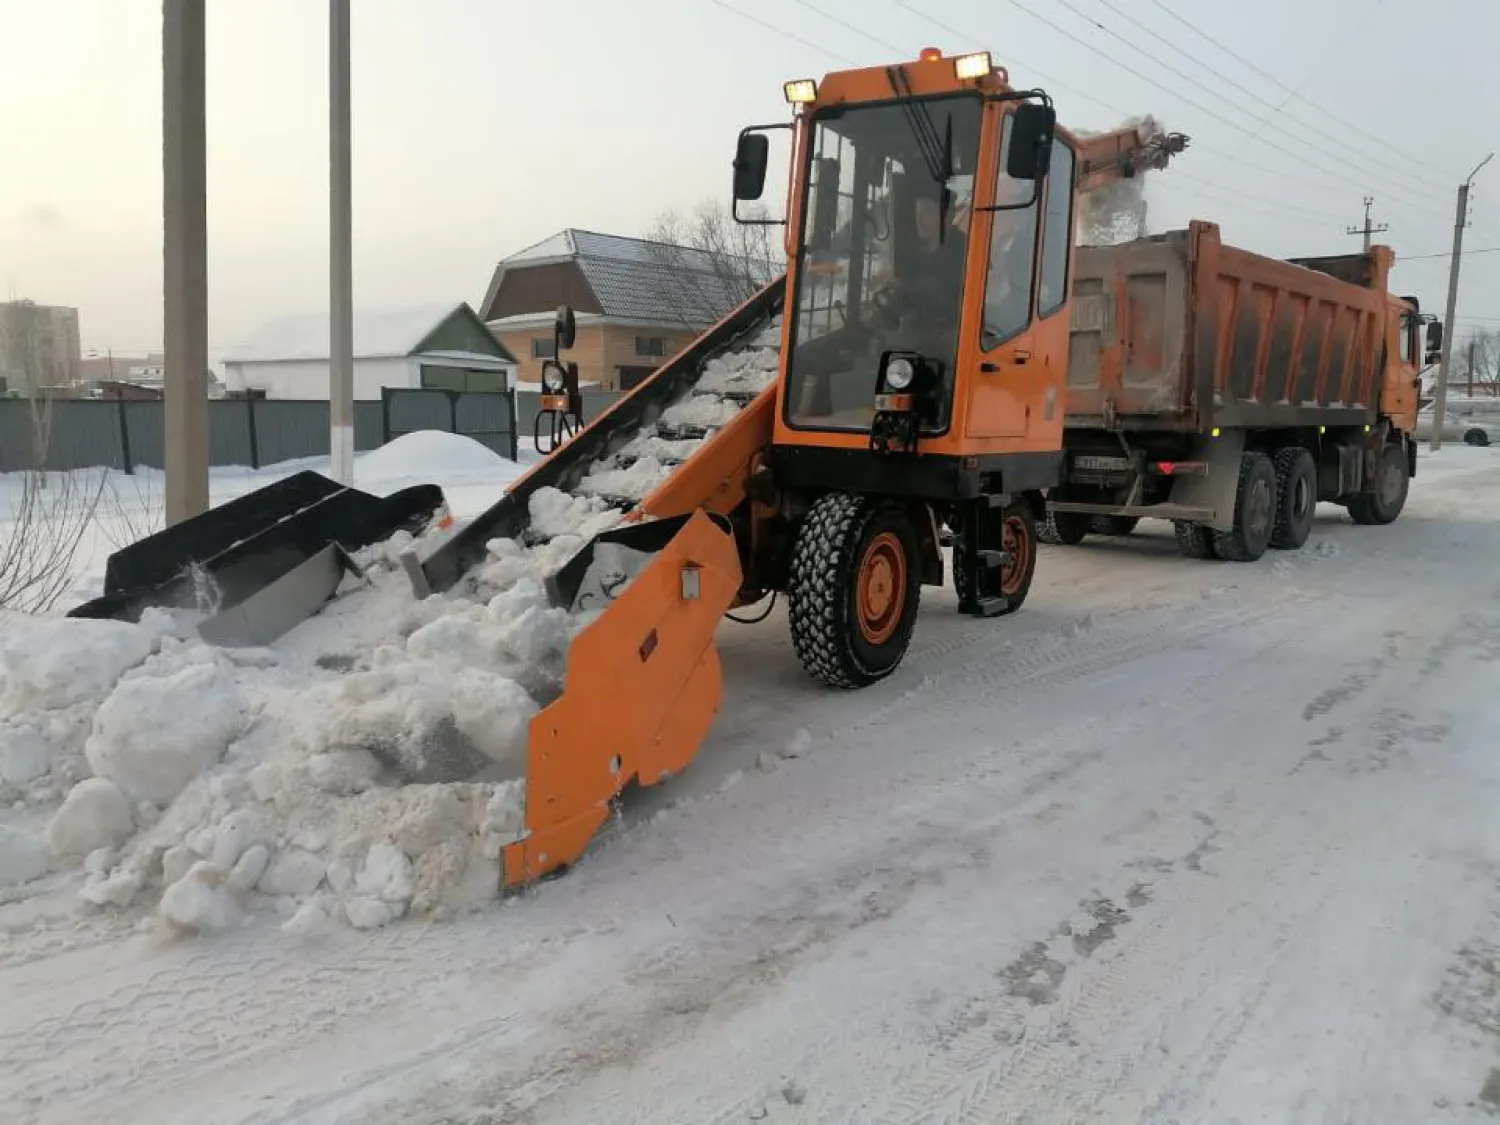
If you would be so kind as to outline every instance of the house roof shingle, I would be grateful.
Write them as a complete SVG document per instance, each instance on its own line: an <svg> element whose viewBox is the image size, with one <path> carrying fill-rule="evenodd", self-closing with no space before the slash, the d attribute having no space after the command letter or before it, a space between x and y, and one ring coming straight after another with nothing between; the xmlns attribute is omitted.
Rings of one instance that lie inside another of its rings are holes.
<svg viewBox="0 0 1500 1125"><path fill-rule="evenodd" d="M694 248L569 228L502 260L498 267L482 308L487 319L507 270L562 261L575 261L606 317L645 322L711 324L745 301L750 291L771 282L780 271L779 264L711 254Z"/></svg>

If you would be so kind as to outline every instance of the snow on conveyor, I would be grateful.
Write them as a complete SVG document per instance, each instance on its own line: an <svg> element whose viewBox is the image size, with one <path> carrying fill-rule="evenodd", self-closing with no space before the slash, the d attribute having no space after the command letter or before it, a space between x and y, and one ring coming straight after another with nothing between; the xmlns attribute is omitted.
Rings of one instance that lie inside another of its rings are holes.
<svg viewBox="0 0 1500 1125"><path fill-rule="evenodd" d="M653 424L595 463L571 494L544 487L529 498L530 525L519 538L488 543L489 558L450 593L413 601L397 561L412 539L404 534L362 552L363 582L350 579L340 598L266 649L221 649L202 643L195 631L199 613L148 611L139 624L66 619L8 622L0 637L0 809L0 902L84 878L77 894L95 908L128 909L152 902L170 926L188 932L225 928L245 911L273 905L287 916L287 932L305 934L336 921L371 929L411 913L438 919L496 896L500 850L522 832L526 741L530 717L561 694L568 643L602 611L551 607L542 582L592 537L610 528L776 377L779 316L741 347L708 359L694 385ZM429 552L451 529L421 536L416 549ZM595 568L630 565L602 551Z"/></svg>

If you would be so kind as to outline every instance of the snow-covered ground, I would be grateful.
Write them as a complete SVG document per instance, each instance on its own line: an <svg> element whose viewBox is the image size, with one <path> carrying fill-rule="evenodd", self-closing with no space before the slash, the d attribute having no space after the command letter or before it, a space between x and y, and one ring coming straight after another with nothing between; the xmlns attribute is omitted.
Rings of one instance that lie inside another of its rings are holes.
<svg viewBox="0 0 1500 1125"><path fill-rule="evenodd" d="M779 609L762 625L721 627L726 703L702 752L685 776L636 796L578 868L511 901L437 926L412 921L371 932L307 925L288 938L275 914L253 914L217 935L182 939L130 913L79 906L76 873L0 911L0 1116L22 1122L641 1122L1482 1121L1500 1102L1500 713L1495 688L1500 649L1500 453L1451 446L1423 460L1407 511L1391 528L1360 528L1327 507L1305 549L1245 566L1179 560L1165 525L1146 522L1135 538L1044 550L1031 600L1019 616L994 622L958 617L951 592L928 590L913 649L896 676L864 692L823 692L798 669ZM366 853L358 871L376 905L408 874L394 855ZM212 721L224 715L212 673L180 698ZM65 712L86 680L33 673ZM15 830L41 829L30 804L3 814ZM237 838L240 860L255 847L251 825Z"/></svg>

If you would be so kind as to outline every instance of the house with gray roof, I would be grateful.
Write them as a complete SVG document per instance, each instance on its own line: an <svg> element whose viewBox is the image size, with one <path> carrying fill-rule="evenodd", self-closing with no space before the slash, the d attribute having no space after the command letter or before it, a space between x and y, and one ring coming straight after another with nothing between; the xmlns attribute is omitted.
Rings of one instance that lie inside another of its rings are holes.
<svg viewBox="0 0 1500 1125"><path fill-rule="evenodd" d="M542 361L552 354L552 324L559 305L572 305L578 322L575 346L565 356L579 364L581 382L610 390L629 389L780 273L781 265L666 243L569 228L500 261L478 312L490 329L517 359L520 387L540 383Z"/></svg>
<svg viewBox="0 0 1500 1125"><path fill-rule="evenodd" d="M517 368L516 359L488 329L466 302L450 302L402 307L356 309L353 316L354 397L358 401L380 401L382 388L435 388L464 391L509 391ZM231 393L270 398L328 400L330 369L330 318L326 312L284 316L264 323L222 357L226 387Z"/></svg>

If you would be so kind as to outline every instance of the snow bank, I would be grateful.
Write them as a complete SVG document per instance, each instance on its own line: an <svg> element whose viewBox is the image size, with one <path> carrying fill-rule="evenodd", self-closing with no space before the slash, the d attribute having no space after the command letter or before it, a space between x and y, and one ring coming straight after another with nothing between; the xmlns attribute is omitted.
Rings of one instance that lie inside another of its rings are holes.
<svg viewBox="0 0 1500 1125"><path fill-rule="evenodd" d="M473 475L498 476L505 480L518 474L518 465L467 436L440 431L423 430L403 435L378 448L361 455L358 461L358 471L361 477L380 478L451 478Z"/></svg>
<svg viewBox="0 0 1500 1125"><path fill-rule="evenodd" d="M360 552L363 577L350 576L339 598L266 649L218 649L199 640L191 616L153 612L139 625L66 619L6 624L0 643L0 796L53 807L43 835L8 830L0 835L0 883L31 884L53 868L81 875L80 899L100 909L154 909L165 926L182 933L211 934L258 910L280 910L288 936L309 937L336 923L367 930L410 916L444 917L497 897L502 849L523 835L529 723L562 690L569 644L649 563L649 556L612 545L600 547L572 608L552 607L543 582L594 536L613 527L705 439L665 437L652 426L591 466L572 493L543 487L529 497L530 525L522 537L489 542L487 560L453 591L414 602L398 561L404 548L428 551L447 530L398 537ZM408 435L360 459L360 476L423 479L506 472L516 467L466 437L426 432ZM686 395L665 414L708 431L728 421L775 374L775 329L742 349L709 361L701 374L719 390Z"/></svg>

